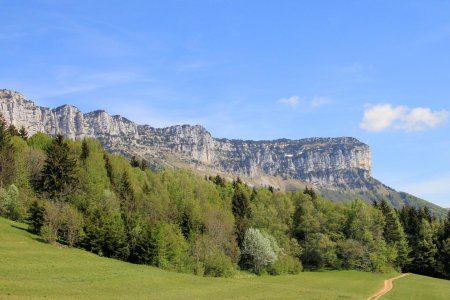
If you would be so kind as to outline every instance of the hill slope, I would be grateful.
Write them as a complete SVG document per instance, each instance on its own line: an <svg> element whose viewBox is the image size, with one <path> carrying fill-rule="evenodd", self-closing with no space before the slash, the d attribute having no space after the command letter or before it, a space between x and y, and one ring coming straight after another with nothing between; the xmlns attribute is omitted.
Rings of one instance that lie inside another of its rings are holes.
<svg viewBox="0 0 450 300"><path fill-rule="evenodd" d="M207 278L164 271L150 266L136 265L97 256L78 249L61 248L40 242L37 237L26 232L25 225L0 218L0 293L0 298L52 298L133 299L145 298L158 299L328 299L365 299L383 285L383 280L393 275L349 271L306 272L298 275L253 277L249 275L238 278ZM447 281L414 274L396 282L393 290L384 297L387 299L450 299L450 286Z"/></svg>
<svg viewBox="0 0 450 300"><path fill-rule="evenodd" d="M336 299L340 298L355 299L364 299L379 288L385 279L393 274L377 274L352 271L308 272L289 276L265 276L261 277L247 276L243 278L207 278L164 271L150 266L135 265L111 259L103 258L78 249L61 248L40 242L37 238L24 230L24 225L0 218L0 291L0 299L9 296L23 298L72 298L135 299L139 298L154 299L296 299Z"/></svg>

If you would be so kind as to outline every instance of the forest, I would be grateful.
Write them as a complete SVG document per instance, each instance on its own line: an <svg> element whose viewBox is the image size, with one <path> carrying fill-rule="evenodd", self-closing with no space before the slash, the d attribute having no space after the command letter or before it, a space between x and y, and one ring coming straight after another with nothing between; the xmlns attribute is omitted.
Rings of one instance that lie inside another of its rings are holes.
<svg viewBox="0 0 450 300"><path fill-rule="evenodd" d="M0 216L27 223L30 231L40 236L45 242L84 249L100 255L138 264L147 264L170 270L204 276L227 277L240 270L263 274L277 275L327 269L352 269L373 272L403 271L443 278L450 278L450 211L446 218L437 218L428 209L405 206L399 210L394 209L385 202L366 203L358 199L349 199L344 203L335 203L322 198L310 187L302 191L283 193L271 188L252 188L239 179L228 181L219 175L203 177L184 169L151 170L145 161L134 156L130 160L120 155L107 153L98 140L87 138L79 141L67 140L61 135L52 137L40 132L29 137L26 129L7 125L4 119L0 116Z"/></svg>

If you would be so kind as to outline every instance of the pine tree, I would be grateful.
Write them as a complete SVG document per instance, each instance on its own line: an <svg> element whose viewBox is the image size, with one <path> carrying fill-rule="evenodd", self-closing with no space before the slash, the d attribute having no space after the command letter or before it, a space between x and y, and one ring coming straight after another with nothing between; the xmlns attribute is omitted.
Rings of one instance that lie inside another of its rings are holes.
<svg viewBox="0 0 450 300"><path fill-rule="evenodd" d="M0 188L1 188L12 183L15 177L16 173L15 162L15 158L14 154L15 150L11 142L11 136L7 127L6 122L1 113L0 116Z"/></svg>
<svg viewBox="0 0 450 300"><path fill-rule="evenodd" d="M103 156L105 163L105 167L107 174L108 177L111 183L113 183L113 172L111 162L110 164L109 156L107 152L104 152Z"/></svg>
<svg viewBox="0 0 450 300"><path fill-rule="evenodd" d="M446 219L443 221L442 228L438 241L438 256L439 262L442 268L441 275L445 278L450 279L450 211L449 211Z"/></svg>
<svg viewBox="0 0 450 300"><path fill-rule="evenodd" d="M44 217L45 209L43 205L36 200L32 202L30 207L28 211L28 216L26 220L29 226L29 231L36 234L40 234L41 227L43 226L44 222Z"/></svg>
<svg viewBox="0 0 450 300"><path fill-rule="evenodd" d="M86 160L86 159L89 155L89 148L87 142L87 140L85 139L83 139L82 144L80 158L82 161Z"/></svg>
<svg viewBox="0 0 450 300"><path fill-rule="evenodd" d="M384 229L383 236L387 244L394 248L397 253L397 257L395 263L399 268L405 267L410 261L409 257L410 249L402 226L396 211L390 207L388 203L383 199L376 207L382 212L385 218L385 224Z"/></svg>
<svg viewBox="0 0 450 300"><path fill-rule="evenodd" d="M71 157L70 153L70 149L68 145L64 140L63 135L58 135L52 142L46 150L47 158L46 158L42 173L43 174L42 179L38 185L39 191L49 198L54 200L58 198L62 200L72 192L77 182L76 173L76 160Z"/></svg>
<svg viewBox="0 0 450 300"><path fill-rule="evenodd" d="M131 166L134 167L139 167L140 165L139 161L138 160L136 155L133 155L130 161Z"/></svg>
<svg viewBox="0 0 450 300"><path fill-rule="evenodd" d="M19 134L19 133L16 127L14 126L16 125L10 124L9 128L8 126L8 131L11 137L12 136L18 136Z"/></svg>
<svg viewBox="0 0 450 300"><path fill-rule="evenodd" d="M236 233L239 247L241 247L244 239L245 233L249 226L249 220L251 215L251 211L250 204L248 197L243 193L242 188L240 184L236 182L234 185L234 194L232 200L232 212L235 218L236 224ZM239 182L241 180L238 178Z"/></svg>
<svg viewBox="0 0 450 300"><path fill-rule="evenodd" d="M437 266L436 255L438 250L435 243L434 244L433 230L426 218L423 218L421 222L420 227L418 234L418 239L416 247L412 253L413 257L413 260L411 264L412 268L412 271L422 274L431 276L435 276L437 272Z"/></svg>
<svg viewBox="0 0 450 300"><path fill-rule="evenodd" d="M311 199L315 200L317 197L317 195L313 188L310 188L306 187L303 193L311 196Z"/></svg>
<svg viewBox="0 0 450 300"><path fill-rule="evenodd" d="M18 133L21 138L26 141L28 138L28 132L23 125L22 125L19 131L19 133Z"/></svg>
<svg viewBox="0 0 450 300"><path fill-rule="evenodd" d="M148 164L146 160L144 159L142 159L139 164L139 168L143 171L145 171L146 168L148 168Z"/></svg>

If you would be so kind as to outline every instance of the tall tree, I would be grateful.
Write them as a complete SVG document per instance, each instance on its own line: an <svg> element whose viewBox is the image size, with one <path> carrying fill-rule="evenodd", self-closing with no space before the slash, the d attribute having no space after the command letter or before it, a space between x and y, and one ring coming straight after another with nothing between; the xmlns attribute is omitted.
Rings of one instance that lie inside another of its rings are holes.
<svg viewBox="0 0 450 300"><path fill-rule="evenodd" d="M414 248L412 254L412 262L409 267L409 270L416 273L432 276L436 276L438 265L436 259L437 252L438 250L436 245L434 242L434 238L433 229L427 219L423 218L421 221L418 233L417 234L417 244Z"/></svg>
<svg viewBox="0 0 450 300"><path fill-rule="evenodd" d="M66 198L74 189L77 182L76 173L76 160L70 156L70 149L68 145L64 140L63 135L59 135L51 141L52 142L46 150L47 157L45 161L44 167L42 172L43 176L41 180L38 184L38 188L41 193L53 200L57 199L66 200Z"/></svg>
<svg viewBox="0 0 450 300"><path fill-rule="evenodd" d="M249 220L251 215L251 211L250 202L248 198L244 193L242 189L242 184L236 182L234 185L234 192L232 200L232 212L235 218L236 224L236 233L239 246L241 247L244 239L245 233L249 226ZM241 180L238 178L239 182Z"/></svg>
<svg viewBox="0 0 450 300"><path fill-rule="evenodd" d="M28 138L28 132L23 125L22 125L18 133L21 138L26 141Z"/></svg>
<svg viewBox="0 0 450 300"><path fill-rule="evenodd" d="M16 127L14 126L16 125L10 124L9 128L8 126L8 131L11 137L12 136L18 136L19 134L19 133Z"/></svg>
<svg viewBox="0 0 450 300"><path fill-rule="evenodd" d="M139 167L140 165L140 163L136 155L133 155L130 161L131 166L134 167Z"/></svg>
<svg viewBox="0 0 450 300"><path fill-rule="evenodd" d="M80 158L82 161L86 160L86 159L89 155L89 149L88 144L86 139L83 139L82 144Z"/></svg>
<svg viewBox="0 0 450 300"><path fill-rule="evenodd" d="M395 262L396 266L400 268L404 268L409 262L410 260L408 256L410 252L410 250L405 233L401 224L397 213L394 209L390 207L388 203L383 199L379 204L374 207L378 208L382 212L385 218L385 224L384 229L383 236L387 244L395 249L397 256Z"/></svg>
<svg viewBox="0 0 450 300"><path fill-rule="evenodd" d="M26 220L29 226L29 231L36 234L40 234L41 229L44 224L44 219L45 209L44 205L36 200L32 202L30 207L28 211L28 216Z"/></svg>
<svg viewBox="0 0 450 300"><path fill-rule="evenodd" d="M11 136L7 127L6 122L1 113L0 114L0 188L1 188L13 182L15 175L16 175L15 158L14 154L15 150L11 142Z"/></svg>

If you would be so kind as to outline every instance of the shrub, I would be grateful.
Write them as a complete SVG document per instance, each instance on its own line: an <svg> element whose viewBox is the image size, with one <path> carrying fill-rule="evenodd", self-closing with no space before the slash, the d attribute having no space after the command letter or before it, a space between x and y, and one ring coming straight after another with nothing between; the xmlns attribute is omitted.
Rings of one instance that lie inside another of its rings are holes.
<svg viewBox="0 0 450 300"><path fill-rule="evenodd" d="M55 243L57 239L57 234L54 229L54 228L47 224L41 227L40 232L42 239L49 243Z"/></svg>
<svg viewBox="0 0 450 300"><path fill-rule="evenodd" d="M22 213L20 207L18 203L18 199L19 191L15 185L11 185L6 189L0 189L0 215L13 220L20 220Z"/></svg>
<svg viewBox="0 0 450 300"><path fill-rule="evenodd" d="M277 253L273 250L279 250L278 246L273 238L269 238L265 236L257 229L253 228L249 228L246 232L244 237L242 254L249 256L254 272L258 274L261 272L262 268L276 261L277 259Z"/></svg>
<svg viewBox="0 0 450 300"><path fill-rule="evenodd" d="M268 273L271 275L292 274L296 274L300 273L303 269L301 262L298 259L288 255L284 255L277 259L273 264L268 267Z"/></svg>
<svg viewBox="0 0 450 300"><path fill-rule="evenodd" d="M208 276L217 277L229 277L233 274L234 268L230 258L221 252L218 251L210 255L205 259L204 268L204 275Z"/></svg>

